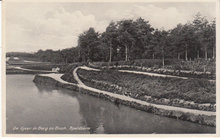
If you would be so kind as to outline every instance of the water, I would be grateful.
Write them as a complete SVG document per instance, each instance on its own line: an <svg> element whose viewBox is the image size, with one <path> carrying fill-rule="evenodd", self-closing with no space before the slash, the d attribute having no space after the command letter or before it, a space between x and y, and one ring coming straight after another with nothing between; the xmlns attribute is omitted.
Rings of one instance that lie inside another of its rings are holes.
<svg viewBox="0 0 220 139"><path fill-rule="evenodd" d="M122 134L130 134L137 133L135 134L169 133L215 133L215 128L184 121L168 118L141 111L121 105L118 106L112 103L95 97L64 89L56 88L57 87L39 85L32 82L34 75L7 75L6 80L7 84L6 99L6 132L9 134L25 134L29 133L36 134L48 134L52 133L67 134L80 134L82 133L87 134L91 133Z"/></svg>

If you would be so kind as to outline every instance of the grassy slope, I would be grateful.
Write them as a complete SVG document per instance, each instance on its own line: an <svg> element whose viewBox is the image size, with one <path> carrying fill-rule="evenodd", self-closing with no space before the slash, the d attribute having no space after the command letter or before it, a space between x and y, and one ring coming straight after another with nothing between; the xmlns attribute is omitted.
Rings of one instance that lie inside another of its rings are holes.
<svg viewBox="0 0 220 139"><path fill-rule="evenodd" d="M65 80L65 81L73 83L77 83L78 82L74 79L73 74L73 70L78 66L80 66L84 64L82 63L76 63L72 64L68 64L70 65L64 67L62 70L63 73L65 73L62 77L61 75L61 79Z"/></svg>
<svg viewBox="0 0 220 139"><path fill-rule="evenodd" d="M78 71L79 75L80 75L88 79L93 79L106 82L106 81L121 86L125 92L129 92L134 95L139 94L140 97L144 97L144 95L151 96L157 98L165 98L172 99L177 98L195 102L200 103L215 103L216 101L215 92L216 92L215 88L215 84L211 83L206 80L198 79L189 79L187 80L168 78L152 77L140 75L125 73L120 73L116 71L113 70L103 71L104 72L86 71L81 69Z"/></svg>
<svg viewBox="0 0 220 139"><path fill-rule="evenodd" d="M215 60L211 60L197 59L193 61L186 61L175 59L165 59L165 68L169 69L178 70L183 70L198 71L203 72L205 68L205 70L214 74L215 74L216 64ZM117 65L126 65L146 67L156 68L162 68L162 63L161 59L136 59L138 60L124 61L115 61L111 62L110 66ZM95 62L94 64L101 67L104 66L108 66L108 62Z"/></svg>

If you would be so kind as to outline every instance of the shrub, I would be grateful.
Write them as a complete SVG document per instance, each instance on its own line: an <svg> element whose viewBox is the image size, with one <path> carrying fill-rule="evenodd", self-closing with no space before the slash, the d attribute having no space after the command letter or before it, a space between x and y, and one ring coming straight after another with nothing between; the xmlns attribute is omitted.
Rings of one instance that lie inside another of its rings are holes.
<svg viewBox="0 0 220 139"><path fill-rule="evenodd" d="M186 61L175 59L165 59L165 68L176 70L189 70L194 72L195 71L205 72L207 71L213 73L211 74L215 74L216 69L215 66L215 60L208 60L200 59L196 59L193 61ZM148 67L161 68L162 66L162 60L160 59L136 59L138 60L126 61L115 61L111 62L110 66L117 65L126 65L135 66ZM95 62L94 64L98 66L99 67L107 66L110 64L107 62Z"/></svg>
<svg viewBox="0 0 220 139"><path fill-rule="evenodd" d="M71 63L73 64L69 64L66 66L61 67L61 68L60 72L65 74L62 76L61 75L61 79L65 80L65 81L73 83L77 83L78 82L74 79L73 75L73 71L76 67L81 66L85 63Z"/></svg>

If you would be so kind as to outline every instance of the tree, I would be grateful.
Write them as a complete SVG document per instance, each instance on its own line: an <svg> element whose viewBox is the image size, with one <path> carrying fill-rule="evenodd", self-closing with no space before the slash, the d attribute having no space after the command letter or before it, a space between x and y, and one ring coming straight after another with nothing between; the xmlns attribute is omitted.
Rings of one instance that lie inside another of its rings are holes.
<svg viewBox="0 0 220 139"><path fill-rule="evenodd" d="M180 59L183 58L187 61L193 59L202 57L206 58L211 57L210 50L212 50L212 58L216 57L215 56L215 21L209 23L206 19L199 14L197 14L192 22L189 22L185 24L179 24L174 28L170 30L166 31L162 30L154 30L148 22L141 18L134 20L123 20L116 22L111 22L107 27L105 31L101 35L92 28L91 28L80 35L78 40L79 58L80 61L104 61L108 60L109 64L114 60L125 60L125 61L144 58L161 58L163 66L165 65L165 58L176 58Z"/></svg>
<svg viewBox="0 0 220 139"><path fill-rule="evenodd" d="M117 38L118 37L117 26L114 22L111 22L106 29L106 30L102 35L102 40L109 48L109 64L110 64L112 60L112 57L113 53L112 55L113 48L114 46L114 50L115 49Z"/></svg>
<svg viewBox="0 0 220 139"><path fill-rule="evenodd" d="M63 60L65 63L66 65L68 62L68 56L71 55L70 50L71 49L65 49L61 50L60 54L61 52L61 56Z"/></svg>
<svg viewBox="0 0 220 139"><path fill-rule="evenodd" d="M78 47L73 47L71 48L67 48L60 51L60 54L63 60L63 62L67 64L68 63L73 63L78 61L79 60L78 57L79 59L78 54L78 50L79 52Z"/></svg>
<svg viewBox="0 0 220 139"><path fill-rule="evenodd" d="M194 46L196 46L196 39L194 33L194 29L192 25L192 24L189 23L184 25L178 24L175 28L171 30L172 45L174 46L174 50L178 55L178 59L180 59L180 54L183 53L184 53L184 59L187 61L190 53L191 56L189 57L191 58L195 57L192 55L195 53Z"/></svg>
<svg viewBox="0 0 220 139"><path fill-rule="evenodd" d="M177 59L180 59L181 54L184 50L182 46L181 36L180 38L180 36L183 25L182 24L178 24L174 29L172 29L170 34L171 36L172 41L171 41L173 49L173 52L177 54Z"/></svg>
<svg viewBox="0 0 220 139"><path fill-rule="evenodd" d="M119 21L118 24L119 28L118 26L119 37L118 38L120 45L124 46L125 50L125 61L128 61L129 59L129 49L134 46L135 40L135 38L133 36L135 32L134 30L135 30L133 23L133 21L131 20L121 20L123 21Z"/></svg>
<svg viewBox="0 0 220 139"><path fill-rule="evenodd" d="M82 61L87 62L91 60L92 61L94 61L94 56L93 58L94 53L93 53L96 48L99 44L100 43L99 36L98 32L95 32L94 28L89 28L89 30L84 32L85 33L80 34L78 41L78 45L80 50L80 59L82 59Z"/></svg>
<svg viewBox="0 0 220 139"><path fill-rule="evenodd" d="M135 40L135 44L133 48L132 46L131 54L133 59L137 59L142 58L143 55L144 57L144 53L146 54L144 50L149 49L147 48L151 46L151 41L153 36L152 33L154 30L154 28L152 28L148 21L143 20L145 19L139 18L133 22L135 30L134 29L135 33L133 33L133 36Z"/></svg>
<svg viewBox="0 0 220 139"><path fill-rule="evenodd" d="M165 54L167 51L167 46L169 46L168 43L168 32L164 30L160 31L161 30L155 30L154 35L154 43L155 41L154 45L155 43L156 52L161 54L162 62L163 68L165 64Z"/></svg>
<svg viewBox="0 0 220 139"><path fill-rule="evenodd" d="M208 57L207 51L208 53L207 49L208 51L208 45L209 41L208 43L209 40L207 34L211 33L209 32L208 23L207 19L204 17L202 17L200 13L197 13L193 21L193 24L195 29L195 33L197 37L197 39L201 46L201 48L204 52L206 61Z"/></svg>
<svg viewBox="0 0 220 139"><path fill-rule="evenodd" d="M211 22L210 26L211 30L210 28L211 32L209 38L210 36L210 43L212 50L212 58L214 59L215 58L215 54L216 42L216 23L215 19Z"/></svg>

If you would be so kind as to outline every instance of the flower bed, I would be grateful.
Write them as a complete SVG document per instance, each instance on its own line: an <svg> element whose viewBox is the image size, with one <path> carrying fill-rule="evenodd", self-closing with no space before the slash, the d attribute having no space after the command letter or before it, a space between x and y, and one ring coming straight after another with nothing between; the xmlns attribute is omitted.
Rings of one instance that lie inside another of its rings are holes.
<svg viewBox="0 0 220 139"><path fill-rule="evenodd" d="M108 100L117 104L123 104L133 108L148 112L155 113L153 114L165 116L167 117L179 119L188 121L205 125L214 126L216 126L216 118L215 114L210 114L212 115L205 113L201 114L196 112L196 113L182 111L176 110L170 109L172 110L162 108L147 104L138 102L139 101L132 100L122 99L119 97L115 97L111 95L104 93L99 93L91 91L88 90L83 88L79 88L76 84L68 84L60 82L53 78L45 76L42 76L36 75L34 79L34 82L40 84L53 85L59 87L80 91L80 93L84 93L87 94L101 98Z"/></svg>
<svg viewBox="0 0 220 139"><path fill-rule="evenodd" d="M162 68L161 61L162 60L156 59L137 59L139 60L127 61L115 61L110 63L110 64L106 62L102 62L90 63L91 68L92 67L99 68L105 68L103 69L109 68L125 70L130 70L145 71L155 73L159 73L163 74L179 76L186 77L196 78L215 79L216 77L215 64L215 60L211 60L197 59L193 61L183 61L175 59L175 60L167 59L165 62L166 64L164 68Z"/></svg>
<svg viewBox="0 0 220 139"><path fill-rule="evenodd" d="M214 81L215 77L215 74L213 74L210 72L203 72L193 71L181 70L177 70L161 68L151 68L135 66L123 65L119 65L121 66L113 66L107 67L105 66L101 68L105 69L109 68L113 69L122 70L128 70L143 71L145 72L156 73L170 75L178 76L183 77L196 78L213 79Z"/></svg>
<svg viewBox="0 0 220 139"><path fill-rule="evenodd" d="M162 104L176 106L202 110L215 111L215 85L211 84L207 81L195 79L188 80L172 79L164 79L156 77L144 77L140 75L135 75L123 73L119 73L115 71L105 71L101 72L89 71L85 71L81 69L78 72L81 80L89 86L103 90L119 94L128 96L149 102L158 104Z"/></svg>

